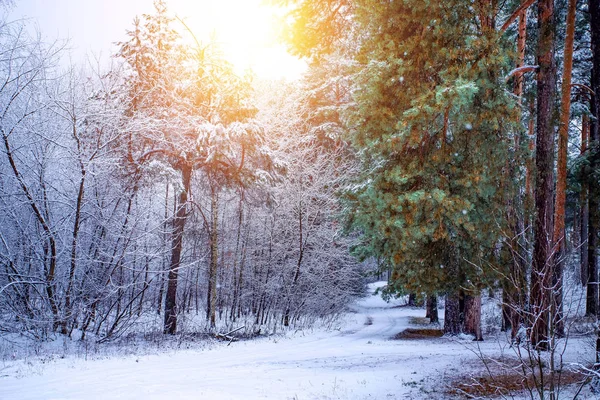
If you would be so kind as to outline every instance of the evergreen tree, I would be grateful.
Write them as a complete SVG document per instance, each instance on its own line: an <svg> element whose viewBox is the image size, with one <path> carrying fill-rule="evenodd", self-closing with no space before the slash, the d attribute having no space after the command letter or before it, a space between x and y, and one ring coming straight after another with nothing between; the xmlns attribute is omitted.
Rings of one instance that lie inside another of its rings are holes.
<svg viewBox="0 0 600 400"><path fill-rule="evenodd" d="M347 43L347 39L352 36L358 40L358 33L352 29L356 26L353 20L357 1L351 0L271 0L275 3L287 5L291 2L295 5L288 14L288 24L283 35L291 50L296 55L307 58L313 61L322 61L325 56L339 51L350 46L356 45L356 43ZM341 42L345 42L344 46Z"/></svg>
<svg viewBox="0 0 600 400"><path fill-rule="evenodd" d="M588 5L590 13L590 22L592 57L592 68L591 87L593 91L592 102L592 114L595 120L591 126L590 137L589 156L590 164L587 177L589 188L589 214L588 237L588 268L590 279L589 283L598 282L598 250L600 239L598 236L600 229L600 123L597 122L600 115L600 1L596 0L589 0ZM600 362L600 332L596 342L596 363ZM595 297L594 302L598 306L598 291L596 283L593 293ZM600 309L595 311L600 314Z"/></svg>
<svg viewBox="0 0 600 400"><path fill-rule="evenodd" d="M539 71L537 77L537 97L535 171L535 211L534 234L535 238L531 278L530 295L532 323L531 342L537 348L548 349L548 335L550 324L550 309L552 294L552 279L553 273L551 248L553 225L553 190L554 178L553 174L554 160L554 127L552 121L552 116L554 109L556 78L556 63L554 55L555 45L554 22L554 0L546 0L538 2L538 44L536 54Z"/></svg>
<svg viewBox="0 0 600 400"><path fill-rule="evenodd" d="M513 100L504 92L504 80L511 62L506 44L494 27L498 4L492 1L434 3L408 0L391 2L365 0L349 2L334 0L322 2L298 0L292 14L290 45L295 52L319 63L335 51L344 54L351 62L354 102L341 113L352 142L363 163L363 173L346 197L351 225L362 232L362 244L354 250L359 257L375 256L388 260L394 270L388 290L392 292L443 292L449 294L447 304L473 305L477 309L479 290L494 280L495 274L489 263L493 261L505 222L501 215L504 200L514 195L516 187L506 173L517 153L519 143L514 141L518 111ZM528 2L515 14L516 18L532 3ZM457 309L455 314L458 319L462 311ZM477 326L471 330L478 336Z"/></svg>
<svg viewBox="0 0 600 400"><path fill-rule="evenodd" d="M459 1L432 3L406 0L394 2L361 1L357 7L356 19L366 33L357 61L355 108L349 112L349 125L353 133L353 144L360 149L364 165L364 176L348 196L354 222L364 233L364 252L384 255L394 264L393 283L409 291L428 292L443 291L452 297L464 287L467 302L496 276L488 266L493 259L503 223L499 217L504 197L511 186L502 183L503 173L514 150L512 136L517 115L514 101L504 91L502 77L508 72L510 57L493 25L494 9L472 8L470 3Z"/></svg>

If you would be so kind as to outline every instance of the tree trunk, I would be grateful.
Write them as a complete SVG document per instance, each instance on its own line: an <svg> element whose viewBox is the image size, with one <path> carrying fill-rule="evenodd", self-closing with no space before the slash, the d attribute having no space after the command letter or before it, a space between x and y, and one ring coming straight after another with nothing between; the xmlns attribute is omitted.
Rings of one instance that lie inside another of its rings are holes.
<svg viewBox="0 0 600 400"><path fill-rule="evenodd" d="M430 318L430 323L438 323L439 321L438 311L437 304L437 296L434 294L427 296L426 314L426 318Z"/></svg>
<svg viewBox="0 0 600 400"><path fill-rule="evenodd" d="M582 250L582 269L586 271L586 284L587 288L586 295L586 316L595 316L600 313L599 300L598 275L597 258L595 250L597 247L596 239L598 226L597 217L595 220L593 211L594 207L598 208L598 200L593 198L594 185L593 178L589 176L591 171L593 175L593 166L590 166L588 171L583 178L584 181L582 185L587 200L584 206L584 212L585 224L582 220L582 235L585 234L582 238L585 242L585 254ZM590 137L588 143L593 145L593 131L597 129L597 124L594 120L590 126ZM591 102L592 113L595 112L594 96ZM588 145L586 151L593 151L593 147ZM583 265L585 259L585 268ZM600 32L598 35L600 40Z"/></svg>
<svg viewBox="0 0 600 400"><path fill-rule="evenodd" d="M44 244L45 261L47 261L44 266L45 272L45 289L53 316L53 329L56 330L61 323L59 315L59 309L55 297L55 282L54 282L56 270L57 256L56 239L47 219L42 212L36 201L32 195L16 164L8 137L2 129L3 142L8 160L14 175L22 189L31 208L35 215L38 222L41 226L46 236L47 244Z"/></svg>
<svg viewBox="0 0 600 400"><path fill-rule="evenodd" d="M188 193L190 192L192 170L192 166L183 162L181 167L183 186L183 191L180 193L176 213L173 222L173 229L171 259L168 276L167 291L165 300L164 331L165 334L175 334L177 329L177 286L178 274L180 266L183 238L184 228L187 216L187 210L186 206Z"/></svg>
<svg viewBox="0 0 600 400"><path fill-rule="evenodd" d="M217 291L218 254L218 194L215 188L211 188L211 218L210 241L210 260L208 286L207 301L207 320L209 320L211 329L216 327L216 313Z"/></svg>
<svg viewBox="0 0 600 400"><path fill-rule="evenodd" d="M520 300L526 287L526 283L524 279L526 266L522 260L523 234L526 230L524 216L528 213L519 205L519 200L511 197L507 199L507 219L509 223L511 235L509 249L510 259L510 274L503 283L502 302L502 332L511 329L511 336L515 337L521 314L522 305ZM527 8L524 8L519 14L517 48L518 59L516 67L521 69L525 64L526 41L527 31ZM524 83L523 73L516 73L515 80L514 93L518 100L519 105L522 105L522 99ZM517 180L519 172L517 166L512 163L506 168L509 172L508 181ZM520 148L520 136L515 134L515 148ZM529 184L529 172L531 168L527 165L526 186ZM524 203L528 203L529 192L526 188ZM521 0L521 6L525 5L528 0ZM533 134L532 130L529 135Z"/></svg>
<svg viewBox="0 0 600 400"><path fill-rule="evenodd" d="M76 141L78 151L80 172L81 175L78 190L75 213L75 219L73 227L70 262L69 277L65 298L65 322L62 327L62 333L67 335L69 321L72 316L72 300L71 295L73 288L74 280L77 264L77 253L78 237L80 228L81 214L85 190L86 171L85 166L81 158L81 145L76 128L76 121L73 121L73 136Z"/></svg>
<svg viewBox="0 0 600 400"><path fill-rule="evenodd" d="M561 337L564 333L564 325L562 321L562 295L563 287L562 283L564 266L562 249L564 248L566 191L567 181L567 160L568 136L570 117L572 68L573 64L573 54L576 8L577 0L568 0L567 26L564 50L564 59L563 76L561 90L561 103L557 160L557 173L555 197L553 240L553 285L554 290L553 303L553 314L555 329Z"/></svg>
<svg viewBox="0 0 600 400"><path fill-rule="evenodd" d="M482 32L491 31L495 26L495 18L497 14L496 10L497 0L476 0L475 5L477 11L481 26Z"/></svg>
<svg viewBox="0 0 600 400"><path fill-rule="evenodd" d="M303 261L305 240L304 236L303 223L303 214L302 201L300 201L299 206L298 221L299 219L299 230L298 245L299 252L298 259L294 276L292 283L290 292L290 296L295 296L296 288L299 279L301 266ZM289 326L291 308L292 297L288 301L288 304L284 315L283 322L284 326Z"/></svg>
<svg viewBox="0 0 600 400"><path fill-rule="evenodd" d="M585 172L583 172L580 178L581 183L580 204L580 254L581 282L582 286L586 287L588 283L588 226L589 214L588 191L588 187L586 180ZM586 113L584 114L582 122L581 155L585 154L588 148L590 124L589 117ZM586 310L586 314L590 315L590 313Z"/></svg>
<svg viewBox="0 0 600 400"><path fill-rule="evenodd" d="M454 335L461 333L461 325L460 304L459 297L457 293L455 293L446 295L445 309L444 328L444 333Z"/></svg>
<svg viewBox="0 0 600 400"><path fill-rule="evenodd" d="M513 342L517 340L519 330L524 318L524 311L526 303L526 290L527 286L526 277L526 269L525 264L523 261L515 259L513 262L513 268L511 271L511 281L509 284L513 285L510 298L508 305L511 311L510 315L511 337ZM514 257L519 257L515 253Z"/></svg>
<svg viewBox="0 0 600 400"><path fill-rule="evenodd" d="M82 165L82 174L79 187L75 214L75 218L72 237L70 262L69 277L65 298L65 322L63 324L61 333L66 334L67 332L69 323L72 316L72 299L71 297L77 263L77 252L78 236L80 228L80 223L82 204L84 195L85 179L85 170Z"/></svg>
<svg viewBox="0 0 600 400"><path fill-rule="evenodd" d="M534 347L541 350L548 350L549 315L552 293L551 289L552 277L552 255L551 251L553 206L553 156L554 132L552 120L555 90L556 72L554 57L554 17L553 0L539 0L538 5L538 37L537 60L539 67L537 82L537 112L536 155L535 159L536 171L534 203L536 212L534 224L534 244L533 263L531 273L531 342Z"/></svg>
<svg viewBox="0 0 600 400"><path fill-rule="evenodd" d="M517 68L523 67L525 63L526 40L527 32L527 11L526 9L521 12L519 16L518 31L517 46L518 60L517 64ZM524 83L524 78L523 73L517 73L516 78L515 87L514 92L518 99L519 104L522 105L522 99Z"/></svg>
<svg viewBox="0 0 600 400"><path fill-rule="evenodd" d="M502 291L502 301L501 310L502 314L501 331L505 332L512 328L512 315L514 311L511 304L512 302L512 297L508 292L513 288L509 288L511 282L508 282L505 286Z"/></svg>
<svg viewBox="0 0 600 400"><path fill-rule="evenodd" d="M413 307L417 306L416 305L416 299L417 297L415 293L409 293L408 304L406 305Z"/></svg>
<svg viewBox="0 0 600 400"><path fill-rule="evenodd" d="M481 328L481 295L471 296L473 295L466 295L464 299L464 333L466 333L474 336L476 341L481 341L483 340Z"/></svg>
<svg viewBox="0 0 600 400"><path fill-rule="evenodd" d="M534 200L533 201L534 194L532 181L534 174L533 161L530 157L526 162L526 170L525 193L525 206L526 212L531 211ZM529 154L533 155L535 150L535 103L536 102L532 101L530 107L530 118L528 124L528 130L529 142L528 144ZM528 221L528 226L531 226L530 221Z"/></svg>
<svg viewBox="0 0 600 400"><path fill-rule="evenodd" d="M597 200L592 199L591 195L589 200L590 208L590 215L588 229L588 264L587 268L588 272L588 278L586 304L586 315L591 316L600 314L598 282L598 270L596 249L598 245L597 235L598 225L598 219L593 216L592 207L598 207L599 205Z"/></svg>
<svg viewBox="0 0 600 400"><path fill-rule="evenodd" d="M596 306L596 315L598 316L600 312L598 308L598 264L597 266L598 258L597 252L598 246L598 232L600 225L600 181L594 175L600 168L600 124L596 121L600 116L600 0L589 0L589 5L592 57L592 89L594 93L592 100L592 114L595 118L590 134L590 144L591 155L589 183L589 212L588 235L588 276L590 276L590 282L588 282L588 291L592 282L595 282L593 293ZM600 357L600 330L598 336L596 352L596 356L597 362Z"/></svg>
<svg viewBox="0 0 600 400"><path fill-rule="evenodd" d="M166 262L165 257L162 257L161 264L161 268L159 276L159 290L157 298L157 314L160 315L162 311L162 304L164 292L165 280ZM164 234L163 241L165 247L164 249L166 254L168 239L167 233L168 229L168 210L169 188L170 184L168 178L167 180L165 190L163 229Z"/></svg>

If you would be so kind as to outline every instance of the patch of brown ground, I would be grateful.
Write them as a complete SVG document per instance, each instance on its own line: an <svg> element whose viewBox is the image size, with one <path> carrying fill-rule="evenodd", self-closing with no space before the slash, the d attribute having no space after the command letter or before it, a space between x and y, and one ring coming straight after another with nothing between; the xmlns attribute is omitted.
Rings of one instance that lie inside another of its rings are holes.
<svg viewBox="0 0 600 400"><path fill-rule="evenodd" d="M540 384L539 376L534 380L532 375L526 377L516 371L502 371L492 375L466 378L455 382L448 388L447 393L454 396L459 396L462 398L474 398L507 396L530 389L536 392L536 384ZM587 381L588 377L584 374L580 372L570 371L565 371L554 376L554 382L556 386L579 385ZM550 376L545 376L545 386L547 390L550 386Z"/></svg>
<svg viewBox="0 0 600 400"><path fill-rule="evenodd" d="M403 331L395 335L393 339L397 340L414 339L425 339L438 338L443 336L443 332L439 329L422 329L408 328Z"/></svg>
<svg viewBox="0 0 600 400"><path fill-rule="evenodd" d="M429 318L421 317L410 317L409 319L409 323L415 325L428 325L430 324L430 320Z"/></svg>

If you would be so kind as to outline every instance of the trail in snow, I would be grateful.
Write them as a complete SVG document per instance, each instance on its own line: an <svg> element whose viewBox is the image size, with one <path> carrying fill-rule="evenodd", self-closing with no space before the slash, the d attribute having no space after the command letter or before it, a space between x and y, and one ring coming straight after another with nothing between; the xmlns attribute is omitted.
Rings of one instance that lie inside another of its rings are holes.
<svg viewBox="0 0 600 400"><path fill-rule="evenodd" d="M354 308L355 313L349 315L339 331L313 333L283 338L279 340L264 339L234 343L230 346L222 345L204 351L184 350L175 353L88 361L73 359L59 360L45 368L39 374L18 378L11 376L0 378L0 399L22 400L45 399L208 399L213 400L228 399L440 399L443 395L444 374L457 370L458 366L477 357L463 344L446 339L401 341L390 338L408 327L410 318L423 316L424 310L397 307L398 302L387 303L377 296L369 296L357 302Z"/></svg>

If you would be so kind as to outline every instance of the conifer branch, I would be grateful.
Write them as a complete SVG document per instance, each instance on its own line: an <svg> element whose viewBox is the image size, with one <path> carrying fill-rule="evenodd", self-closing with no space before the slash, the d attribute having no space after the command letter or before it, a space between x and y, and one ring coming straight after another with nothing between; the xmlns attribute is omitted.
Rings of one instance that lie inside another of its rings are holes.
<svg viewBox="0 0 600 400"><path fill-rule="evenodd" d="M505 81L507 81L513 76L517 74L521 75L527 72L536 71L536 73L539 69L539 65L525 65L520 67L516 68L509 72L509 74L505 77Z"/></svg>
<svg viewBox="0 0 600 400"><path fill-rule="evenodd" d="M505 32L512 23L518 18L521 13L526 11L526 9L530 7L536 1L534 0L524 0L522 4L515 10L505 22L500 29L502 31L500 32Z"/></svg>
<svg viewBox="0 0 600 400"><path fill-rule="evenodd" d="M582 84L575 83L571 83L570 85L572 88L574 87L582 89L585 91L589 94L594 95L594 93L593 89L586 85Z"/></svg>

